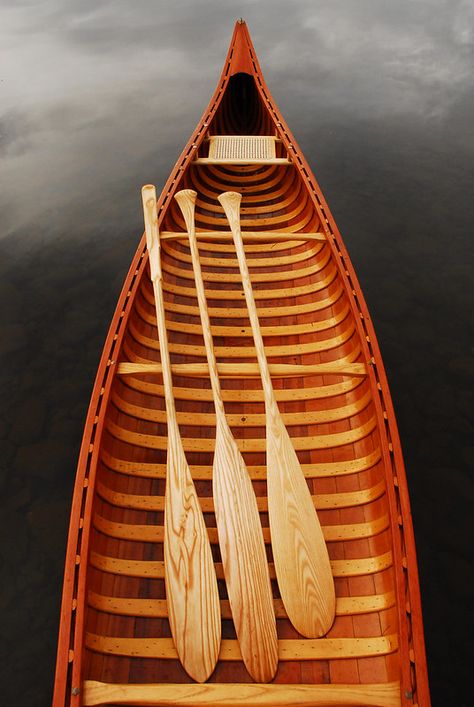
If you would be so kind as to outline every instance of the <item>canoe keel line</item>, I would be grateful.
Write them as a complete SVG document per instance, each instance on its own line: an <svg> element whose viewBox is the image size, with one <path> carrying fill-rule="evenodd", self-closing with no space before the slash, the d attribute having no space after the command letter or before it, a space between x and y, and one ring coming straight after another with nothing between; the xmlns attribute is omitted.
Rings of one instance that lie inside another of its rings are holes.
<svg viewBox="0 0 474 707"><path fill-rule="evenodd" d="M237 22L217 90L157 201L153 187L143 188L146 232L131 264L105 344L88 413L75 484L67 549L53 707L89 705L341 705L389 707L430 704L415 549L404 466L387 382L371 321L349 257L317 182L267 89L244 21Z"/></svg>

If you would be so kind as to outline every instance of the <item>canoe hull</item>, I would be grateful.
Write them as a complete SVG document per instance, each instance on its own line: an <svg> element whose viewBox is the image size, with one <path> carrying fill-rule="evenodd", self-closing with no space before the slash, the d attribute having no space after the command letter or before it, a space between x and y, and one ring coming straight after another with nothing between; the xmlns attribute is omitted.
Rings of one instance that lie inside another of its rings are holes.
<svg viewBox="0 0 474 707"><path fill-rule="evenodd" d="M217 90L163 190L157 205L163 244L164 284L175 390L181 435L215 550L217 576L222 588L223 641L219 663L208 687L190 684L175 655L167 620L162 549L166 430L153 298L144 238L133 260L106 341L90 405L76 479L66 563L54 704L121 704L219 704L225 694L234 696L231 704L429 704L416 559L405 473L393 408L371 320L346 249L318 185L266 87L245 25L237 25ZM247 257L278 403L311 490L327 542L336 586L336 620L327 637L314 641L301 638L288 621L278 593L269 549L280 649L280 664L273 686L244 685L250 680L240 657L223 584L213 512L211 473L215 426L189 253L182 220L171 196L182 187L198 191L197 228L207 234L200 242L201 258L228 420L249 470L257 496L267 548L270 542L265 481L265 421L262 390L232 242L216 196L229 188L243 193L242 222ZM279 159L290 158L291 164L235 165L191 164L204 151L210 125L214 134L233 131L240 119L233 107L253 85L255 107L248 128L262 135L277 132ZM127 373L128 361L157 369ZM191 374L188 364L202 369Z"/></svg>

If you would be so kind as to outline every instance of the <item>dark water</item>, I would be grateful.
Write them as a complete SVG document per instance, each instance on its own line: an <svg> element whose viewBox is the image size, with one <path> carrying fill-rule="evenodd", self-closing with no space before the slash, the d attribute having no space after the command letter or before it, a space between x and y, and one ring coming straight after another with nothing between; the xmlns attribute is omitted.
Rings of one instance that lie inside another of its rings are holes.
<svg viewBox="0 0 474 707"><path fill-rule="evenodd" d="M0 240L1 544L0 705L49 705L53 675L66 536L76 461L89 398L104 339L122 283L142 230L139 187L152 180L160 188L210 97L223 62L235 17L220 3L73 3L3 4L0 129L2 236ZM246 16L268 83L323 188L353 260L374 321L391 386L406 461L419 560L433 704L471 705L472 588L473 428L472 272L473 256L473 161L472 6L467 2L360 2L301 2L242 2L236 11Z"/></svg>

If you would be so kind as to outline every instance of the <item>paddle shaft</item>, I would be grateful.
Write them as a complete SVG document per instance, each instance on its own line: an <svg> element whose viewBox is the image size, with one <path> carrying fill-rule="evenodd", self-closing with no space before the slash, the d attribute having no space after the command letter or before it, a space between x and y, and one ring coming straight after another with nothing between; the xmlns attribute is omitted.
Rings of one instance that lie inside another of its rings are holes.
<svg viewBox="0 0 474 707"><path fill-rule="evenodd" d="M217 364L214 349L209 316L200 261L196 235L194 214L196 194L193 190L182 190L174 195L183 214L188 232L189 243L192 259L199 310L202 326L202 330L214 403L218 423L227 424L222 396Z"/></svg>
<svg viewBox="0 0 474 707"><path fill-rule="evenodd" d="M278 663L278 643L272 593L268 565L256 497L243 459L226 419L213 343L195 230L194 215L196 192L189 190L182 190L175 195L186 222L195 277L195 282L216 415L216 442L213 469L213 492L219 541L231 609L243 660L251 676L258 682L267 682L274 678Z"/></svg>
<svg viewBox="0 0 474 707"><path fill-rule="evenodd" d="M272 384L242 240L239 215L241 195L235 192L227 192L218 197L228 219L233 236L260 369L266 410L267 486L269 518L275 568L282 599L289 618L297 630L306 637L317 637L325 634L332 625L335 615L335 590L327 548L311 495L291 440L281 417Z"/></svg>
<svg viewBox="0 0 474 707"><path fill-rule="evenodd" d="M241 195L236 192L227 192L218 198L225 210L229 223L234 241L250 321L253 335L262 382L267 413L273 416L280 416L274 392L267 360L254 297L244 249L240 225L239 211L241 199Z"/></svg>
<svg viewBox="0 0 474 707"><path fill-rule="evenodd" d="M180 659L186 671L197 681L204 682L214 670L218 658L221 635L220 608L217 581L207 530L184 452L176 416L164 305L155 187L146 185L142 190L146 237L155 301L168 431L167 472L165 500L165 519L164 554L166 591L170 624L174 642Z"/></svg>

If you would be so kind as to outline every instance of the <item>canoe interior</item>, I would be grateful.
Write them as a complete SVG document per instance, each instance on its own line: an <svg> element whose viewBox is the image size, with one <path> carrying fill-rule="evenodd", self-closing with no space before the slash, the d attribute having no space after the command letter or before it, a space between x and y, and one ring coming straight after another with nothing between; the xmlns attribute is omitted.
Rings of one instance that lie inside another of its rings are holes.
<svg viewBox="0 0 474 707"><path fill-rule="evenodd" d="M166 600L162 568L163 555L162 538L166 453L166 422L162 384L159 375L116 375L105 425L93 517L87 622L86 678L108 682L175 682L190 681L178 660L110 655L95 648L101 637L142 638L170 638L165 605L152 600ZM397 633L389 522L380 439L367 376L316 376L273 378L281 410L316 498L335 570L337 598L373 597L375 609L360 615L356 600L352 611L341 606L329 637L378 638ZM361 361L361 348L350 306L328 246L324 241L299 241L289 237L287 241L246 246L269 362L301 364ZM316 232L322 227L297 172L292 166L192 166L178 187L197 190L196 226L204 231L229 230L216 196L229 189L242 192L242 230ZM200 252L212 321L215 346L219 363L257 362L232 242L200 243ZM188 243L170 240L162 243L162 263L172 363L206 362ZM215 528L211 477L215 432L215 419L209 380L205 375L196 378L173 376L181 434L209 528ZM261 523L269 540L265 474L265 421L261 381L256 378L222 380L228 419L249 468L261 509ZM298 661L296 654L280 662L276 682L347 682L350 673L353 681L390 682L398 677L398 653L392 647L373 657ZM152 287L146 271L135 299L123 345L122 360L147 363L160 361ZM246 74L233 77L215 125L216 134L268 134L271 122L263 110L235 112L231 106L244 95L255 104L253 79ZM236 639L228 608L215 529L211 535L223 607L223 639ZM212 681L247 682L250 678L242 662L220 660ZM273 580L280 638L299 639L280 606L277 582ZM178 206L172 203L160 227L164 231L186 231ZM127 576L126 563L140 561L135 577ZM350 566L352 560L365 560L366 572ZM117 558L115 571L104 571L103 565ZM268 543L268 560L272 562L271 547Z"/></svg>
<svg viewBox="0 0 474 707"><path fill-rule="evenodd" d="M218 234L198 240L218 364L230 364L221 380L227 418L245 459L257 495L270 569L280 644L280 661L274 685L342 685L356 686L389 685L390 696L323 704L413 704L412 694L401 697L399 685L407 674L406 626L400 626L407 598L401 589L393 550L398 548L398 519L393 512L393 452L360 320L326 226L296 165L189 165L175 181L173 192L186 187L197 191L196 229ZM162 381L160 373L122 373L121 362L160 363L153 292L146 264L136 285L114 361L115 374L106 399L100 436L95 441L97 454L84 593L81 681L133 685L192 683L176 657L167 617L162 546L167 433ZM274 573L266 507L264 403L251 330L229 227L216 196L227 190L242 192L241 231L259 233L245 238L245 247L269 364L316 365L313 374L285 375L274 366L272 378L279 406L306 476L326 538L335 581L337 605L335 622L326 637L318 640L302 639L286 618ZM215 417L209 380L204 369L194 376L174 373L173 380L180 431L209 532L221 596L223 644L220 659L209 683L252 683L241 659L226 594L213 510L211 473L215 434ZM161 213L163 283L172 365L206 363L189 246L186 239L167 235L185 232L184 222L175 200L169 200ZM277 127L249 74L237 73L230 78L207 135L278 135ZM277 142L276 157L287 157L287 145ZM207 156L206 140L200 142L199 157ZM249 364L246 375L237 374L239 364ZM330 372L317 372L320 364L331 364Z"/></svg>

